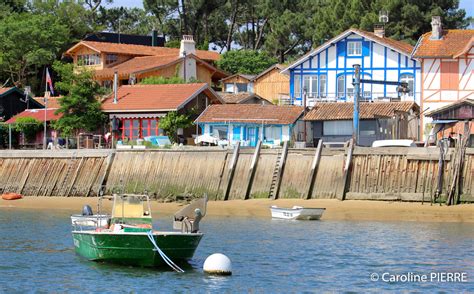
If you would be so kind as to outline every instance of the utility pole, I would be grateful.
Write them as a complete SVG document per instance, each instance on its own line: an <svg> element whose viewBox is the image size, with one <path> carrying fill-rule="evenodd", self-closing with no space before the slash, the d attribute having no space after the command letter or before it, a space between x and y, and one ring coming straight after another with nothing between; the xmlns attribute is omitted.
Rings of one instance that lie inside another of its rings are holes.
<svg viewBox="0 0 474 294"><path fill-rule="evenodd" d="M360 89L360 66L359 64L355 64L353 65L354 71L354 78L353 82L354 88L354 101L353 122L353 133L352 135L354 143L357 147L358 143L359 135L359 111Z"/></svg>
<svg viewBox="0 0 474 294"><path fill-rule="evenodd" d="M305 117L306 113L307 101L306 103L307 97L307 89L305 88L303 88L303 118ZM306 123L303 119L303 136L304 136L303 140L305 143L305 148L306 146L306 142L307 134Z"/></svg>

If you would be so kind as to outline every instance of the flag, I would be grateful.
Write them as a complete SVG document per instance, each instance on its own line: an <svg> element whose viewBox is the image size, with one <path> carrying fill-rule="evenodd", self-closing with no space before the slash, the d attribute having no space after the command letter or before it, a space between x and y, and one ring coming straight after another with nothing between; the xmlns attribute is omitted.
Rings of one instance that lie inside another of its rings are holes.
<svg viewBox="0 0 474 294"><path fill-rule="evenodd" d="M52 80L50 75L49 72L48 68L46 68L46 84L47 88L49 85L49 88L52 94L54 95L54 90Z"/></svg>

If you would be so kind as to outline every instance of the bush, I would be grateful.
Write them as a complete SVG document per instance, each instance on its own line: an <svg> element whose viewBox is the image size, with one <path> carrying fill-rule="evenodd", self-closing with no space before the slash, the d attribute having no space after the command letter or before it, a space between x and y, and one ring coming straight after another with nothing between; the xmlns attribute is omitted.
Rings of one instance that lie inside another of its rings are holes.
<svg viewBox="0 0 474 294"><path fill-rule="evenodd" d="M41 129L42 125L42 122L34 118L28 117L21 117L17 119L16 118L16 122L14 126L14 129L19 132L23 133L27 141L31 141L35 139L37 132Z"/></svg>

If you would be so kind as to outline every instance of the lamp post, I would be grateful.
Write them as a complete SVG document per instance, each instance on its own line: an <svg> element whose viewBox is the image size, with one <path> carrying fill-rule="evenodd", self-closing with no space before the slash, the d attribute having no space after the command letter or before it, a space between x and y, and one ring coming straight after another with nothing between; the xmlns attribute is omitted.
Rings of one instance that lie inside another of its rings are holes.
<svg viewBox="0 0 474 294"><path fill-rule="evenodd" d="M353 82L355 94L354 97L353 123L353 136L352 134L353 140L355 145L358 145L359 133L359 109L360 87L360 82L361 84L360 75L360 66L359 64L355 64L353 65L354 71L354 78Z"/></svg>

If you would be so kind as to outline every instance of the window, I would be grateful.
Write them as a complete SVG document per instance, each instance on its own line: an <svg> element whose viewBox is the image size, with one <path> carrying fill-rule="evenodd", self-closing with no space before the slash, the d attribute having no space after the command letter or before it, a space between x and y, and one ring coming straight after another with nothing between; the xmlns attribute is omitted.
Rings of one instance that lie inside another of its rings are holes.
<svg viewBox="0 0 474 294"><path fill-rule="evenodd" d="M325 75L320 75L319 88L319 96L323 98L327 97L326 96L327 82L327 76Z"/></svg>
<svg viewBox="0 0 474 294"><path fill-rule="evenodd" d="M347 88L347 95L345 96L352 98L354 97L354 88Z"/></svg>
<svg viewBox="0 0 474 294"><path fill-rule="evenodd" d="M122 139L128 138L130 140L134 140L145 137L150 136L163 135L163 131L159 127L158 120L153 118L148 119L124 119L122 125L121 132L122 130Z"/></svg>
<svg viewBox="0 0 474 294"><path fill-rule="evenodd" d="M114 63L118 61L118 55L114 54L107 54L106 57L106 64L110 64Z"/></svg>
<svg viewBox="0 0 474 294"><path fill-rule="evenodd" d="M268 142L269 141L281 140L281 134L282 130L281 127L275 126L268 126L270 127L265 127L264 132L264 140Z"/></svg>
<svg viewBox="0 0 474 294"><path fill-rule="evenodd" d="M234 93L234 84L230 83L226 83L225 86L225 92L230 93Z"/></svg>
<svg viewBox="0 0 474 294"><path fill-rule="evenodd" d="M91 54L89 55L78 55L77 60L78 65L82 65L87 66L92 65L96 65L101 63L100 56L99 54Z"/></svg>
<svg viewBox="0 0 474 294"><path fill-rule="evenodd" d="M352 132L353 122L349 120L345 121L346 120L342 121L324 121L323 124L323 135L326 136L347 136L352 135Z"/></svg>
<svg viewBox="0 0 474 294"><path fill-rule="evenodd" d="M227 140L228 130L228 126L213 126L212 129L212 136L220 139L221 140Z"/></svg>
<svg viewBox="0 0 474 294"><path fill-rule="evenodd" d="M294 78L294 97L298 97L297 98L301 97L301 76L299 75L295 75Z"/></svg>
<svg viewBox="0 0 474 294"><path fill-rule="evenodd" d="M459 78L458 61L453 62L449 61L441 61L441 89L446 90L458 90L459 84Z"/></svg>
<svg viewBox="0 0 474 294"><path fill-rule="evenodd" d="M315 75L307 75L305 76L304 77L304 90L306 90L307 97L311 98L316 97L317 97L318 91L318 77Z"/></svg>
<svg viewBox="0 0 474 294"><path fill-rule="evenodd" d="M237 90L238 94L240 92L247 92L247 83L236 83Z"/></svg>
<svg viewBox="0 0 474 294"><path fill-rule="evenodd" d="M347 52L348 56L361 56L362 54L362 42L348 42L347 45Z"/></svg>
<svg viewBox="0 0 474 294"><path fill-rule="evenodd" d="M345 77L346 76L342 75L337 78L337 97L340 98L344 97L345 93Z"/></svg>
<svg viewBox="0 0 474 294"><path fill-rule="evenodd" d="M408 95L411 96L413 96L414 84L414 79L413 75L409 74L402 74L400 77L400 82L406 82L408 85L409 91Z"/></svg>

